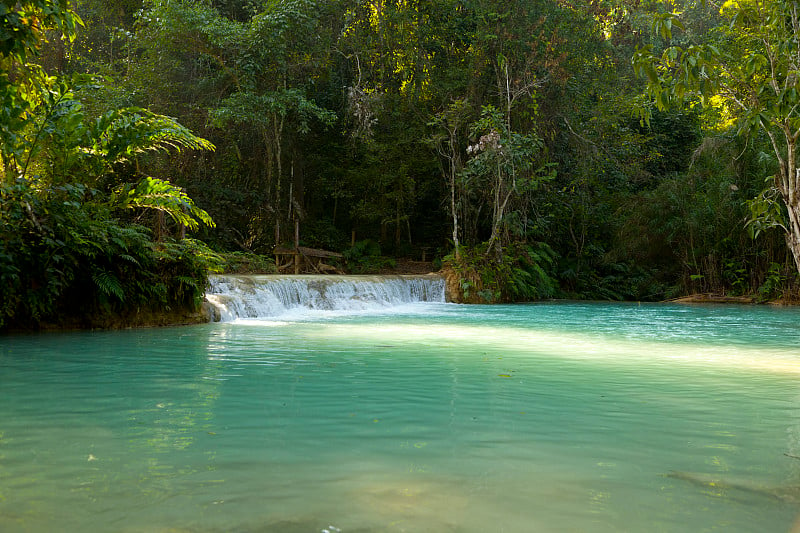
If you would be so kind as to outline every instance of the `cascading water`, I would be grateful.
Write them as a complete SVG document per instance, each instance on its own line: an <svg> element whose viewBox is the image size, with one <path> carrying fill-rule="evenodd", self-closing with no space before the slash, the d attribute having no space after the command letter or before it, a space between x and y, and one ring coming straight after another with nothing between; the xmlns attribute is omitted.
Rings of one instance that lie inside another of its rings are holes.
<svg viewBox="0 0 800 533"><path fill-rule="evenodd" d="M211 277L206 299L211 307L210 314L213 321L230 321L246 318L277 318L290 314L318 311L332 311L355 312L386 308L420 302L445 302L445 281L438 275L411 276L329 276L225 275Z"/></svg>

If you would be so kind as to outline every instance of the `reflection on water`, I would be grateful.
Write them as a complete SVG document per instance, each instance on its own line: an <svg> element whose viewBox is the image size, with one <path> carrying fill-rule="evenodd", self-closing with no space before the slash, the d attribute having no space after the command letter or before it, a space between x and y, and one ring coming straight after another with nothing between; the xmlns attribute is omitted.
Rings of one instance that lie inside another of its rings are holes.
<svg viewBox="0 0 800 533"><path fill-rule="evenodd" d="M610 305L577 303L487 307L428 304L366 316L220 324L161 330L0 337L0 531L260 532L707 531L789 531L800 503L800 442L798 310L791 309Z"/></svg>

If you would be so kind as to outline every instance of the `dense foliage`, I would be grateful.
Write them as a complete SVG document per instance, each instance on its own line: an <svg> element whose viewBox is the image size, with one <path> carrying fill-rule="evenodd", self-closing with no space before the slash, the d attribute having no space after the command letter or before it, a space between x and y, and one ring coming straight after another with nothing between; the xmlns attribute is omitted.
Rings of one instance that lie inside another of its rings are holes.
<svg viewBox="0 0 800 533"><path fill-rule="evenodd" d="M143 174L139 158L149 152L171 149L214 149L209 142L198 137L171 118L133 107L112 109L95 118L87 116L76 89L92 90L90 77L51 76L30 61L43 41L42 32L57 28L70 38L79 20L62 3L38 2L3 4L0 95L5 104L0 132L2 167L0 186L0 326L27 327L50 324L82 326L113 326L123 316L128 323L152 322L147 312L191 312L200 308L209 269L218 259L203 243L191 239L173 240L161 234L155 241L140 219L145 210L166 214L183 227L197 229L200 224L214 226L210 216L196 205L183 191L166 181Z"/></svg>
<svg viewBox="0 0 800 533"><path fill-rule="evenodd" d="M129 309L146 301L162 307L197 302L205 281L203 271L220 260L201 241L216 251L269 254L275 245L292 245L297 223L302 244L342 252L354 271L390 268L395 258L432 256L455 274L464 299L471 301L515 301L549 297L658 300L695 292L754 294L765 300L790 293L798 277L792 254L796 206L790 198L798 94L791 42L800 31L793 2L730 1L721 7L701 1L431 0L121 0L113 5L97 0L1 0L0 7L0 83L3 178L0 321L28 322L63 312L65 302L83 301L88 309ZM775 145L783 123L790 137Z"/></svg>

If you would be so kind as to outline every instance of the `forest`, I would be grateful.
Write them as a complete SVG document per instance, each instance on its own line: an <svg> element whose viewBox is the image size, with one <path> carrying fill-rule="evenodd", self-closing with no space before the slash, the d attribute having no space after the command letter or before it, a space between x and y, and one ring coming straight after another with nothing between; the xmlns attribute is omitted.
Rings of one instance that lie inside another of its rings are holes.
<svg viewBox="0 0 800 533"><path fill-rule="evenodd" d="M0 328L38 327L67 321L85 327L150 321L163 311L192 313L201 303L209 274L243 263L268 272L275 246L293 247L297 227L300 245L342 253L341 269L351 273L384 271L404 259L433 258L432 268L448 271L466 302L512 302L551 298L657 301L698 293L751 296L756 301L796 299L800 266L800 176L795 155L800 132L800 11L795 1L587 0L117 0L0 0Z"/></svg>

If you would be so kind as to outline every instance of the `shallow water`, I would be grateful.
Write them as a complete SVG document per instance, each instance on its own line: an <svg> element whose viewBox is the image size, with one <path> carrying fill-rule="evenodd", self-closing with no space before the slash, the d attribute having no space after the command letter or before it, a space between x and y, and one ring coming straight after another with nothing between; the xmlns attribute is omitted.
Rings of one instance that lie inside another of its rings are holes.
<svg viewBox="0 0 800 533"><path fill-rule="evenodd" d="M800 510L800 458L800 419L800 310L762 307L564 303L485 307L427 303L360 313L317 312L279 320L250 320L171 329L0 337L0 531L163 532L169 531L350 532L772 531L788 532Z"/></svg>

